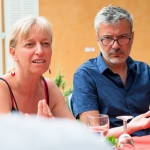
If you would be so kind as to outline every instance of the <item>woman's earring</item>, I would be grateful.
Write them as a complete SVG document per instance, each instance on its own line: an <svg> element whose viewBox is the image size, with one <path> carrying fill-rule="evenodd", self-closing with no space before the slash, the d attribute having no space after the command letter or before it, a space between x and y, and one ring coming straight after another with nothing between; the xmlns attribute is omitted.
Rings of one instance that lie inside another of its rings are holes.
<svg viewBox="0 0 150 150"><path fill-rule="evenodd" d="M49 74L51 74L51 70L49 68Z"/></svg>
<svg viewBox="0 0 150 150"><path fill-rule="evenodd" d="M13 71L15 70L11 71L11 76L15 76L15 71Z"/></svg>
<svg viewBox="0 0 150 150"><path fill-rule="evenodd" d="M15 63L14 61L14 66L10 73L11 73L11 76L15 76Z"/></svg>

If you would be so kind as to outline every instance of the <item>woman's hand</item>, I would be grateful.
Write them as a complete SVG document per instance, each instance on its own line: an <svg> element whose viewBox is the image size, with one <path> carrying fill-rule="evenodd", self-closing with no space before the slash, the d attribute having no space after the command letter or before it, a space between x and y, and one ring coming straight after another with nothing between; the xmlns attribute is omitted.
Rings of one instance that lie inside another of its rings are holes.
<svg viewBox="0 0 150 150"><path fill-rule="evenodd" d="M54 118L49 107L46 102L46 100L40 100L38 103L38 107L37 116L41 116L49 118Z"/></svg>

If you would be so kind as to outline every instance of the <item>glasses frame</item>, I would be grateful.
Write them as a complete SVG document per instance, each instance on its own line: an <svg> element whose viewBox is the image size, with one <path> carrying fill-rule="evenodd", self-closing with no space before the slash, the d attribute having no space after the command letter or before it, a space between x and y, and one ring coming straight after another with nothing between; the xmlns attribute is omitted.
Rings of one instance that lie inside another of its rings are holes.
<svg viewBox="0 0 150 150"><path fill-rule="evenodd" d="M112 46L116 40L117 44L118 42L118 45L122 46L127 45L129 44L131 39L133 38L131 37L127 38L125 38L129 40L129 42L128 43L123 45L119 44L118 40L121 38L114 39L112 38L113 43L109 45L107 45L103 44L103 40L107 40L105 39L100 37L98 33L98 37L100 41L101 41L104 46ZM132 34L131 32L131 34L130 37Z"/></svg>

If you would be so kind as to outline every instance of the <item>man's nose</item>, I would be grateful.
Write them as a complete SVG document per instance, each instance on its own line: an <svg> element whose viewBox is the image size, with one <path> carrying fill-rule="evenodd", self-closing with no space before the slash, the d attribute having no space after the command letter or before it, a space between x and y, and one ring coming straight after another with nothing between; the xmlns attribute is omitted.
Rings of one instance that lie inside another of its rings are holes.
<svg viewBox="0 0 150 150"><path fill-rule="evenodd" d="M112 47L116 49L116 48L120 47L120 46L117 39L115 39L113 43Z"/></svg>

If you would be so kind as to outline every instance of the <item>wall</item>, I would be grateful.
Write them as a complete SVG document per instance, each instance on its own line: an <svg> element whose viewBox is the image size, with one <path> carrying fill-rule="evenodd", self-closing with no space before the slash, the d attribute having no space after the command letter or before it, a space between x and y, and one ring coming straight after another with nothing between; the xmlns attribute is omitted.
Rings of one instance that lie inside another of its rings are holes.
<svg viewBox="0 0 150 150"><path fill-rule="evenodd" d="M61 68L66 80L68 87L72 82L74 73L78 66L90 58L96 57L100 52L96 42L94 26L93 22L94 18L97 13L101 8L110 4L114 5L121 6L129 11L133 15L134 21L134 30L135 34L134 39L134 44L132 50L131 55L134 59L144 61L150 64L150 50L149 52L150 46L150 31L149 27L150 23L150 0L104 0L106 1L99 0L39 0L39 15L47 17L52 24L54 33L53 53L51 67L52 74L45 73L45 76L52 78L54 78L57 72L58 62L60 62ZM95 47L95 51L87 53L84 51L85 47Z"/></svg>

